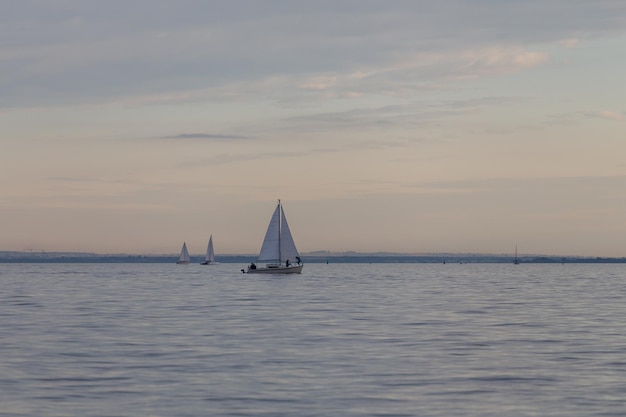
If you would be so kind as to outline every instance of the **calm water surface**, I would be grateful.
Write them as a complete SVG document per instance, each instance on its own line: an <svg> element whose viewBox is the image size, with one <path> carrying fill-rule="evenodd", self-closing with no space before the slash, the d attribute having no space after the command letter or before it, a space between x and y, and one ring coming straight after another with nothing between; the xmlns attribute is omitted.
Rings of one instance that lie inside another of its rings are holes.
<svg viewBox="0 0 626 417"><path fill-rule="evenodd" d="M274 277L241 274L237 263L213 266L153 264L0 264L0 416L482 416L626 416L626 265L391 264L308 264L300 276Z"/></svg>

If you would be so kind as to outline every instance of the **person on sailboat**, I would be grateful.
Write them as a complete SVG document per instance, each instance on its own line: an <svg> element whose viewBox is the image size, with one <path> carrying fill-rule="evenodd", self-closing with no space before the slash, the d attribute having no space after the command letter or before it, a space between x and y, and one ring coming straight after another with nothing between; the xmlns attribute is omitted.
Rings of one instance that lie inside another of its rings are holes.
<svg viewBox="0 0 626 417"><path fill-rule="evenodd" d="M289 267L291 264L289 259L287 259L286 262L286 267Z"/></svg>
<svg viewBox="0 0 626 417"><path fill-rule="evenodd" d="M257 268L255 263L251 263L250 268L251 269L255 269Z"/></svg>
<svg viewBox="0 0 626 417"><path fill-rule="evenodd" d="M296 256L297 264L299 265L301 264L301 260L300 256Z"/></svg>

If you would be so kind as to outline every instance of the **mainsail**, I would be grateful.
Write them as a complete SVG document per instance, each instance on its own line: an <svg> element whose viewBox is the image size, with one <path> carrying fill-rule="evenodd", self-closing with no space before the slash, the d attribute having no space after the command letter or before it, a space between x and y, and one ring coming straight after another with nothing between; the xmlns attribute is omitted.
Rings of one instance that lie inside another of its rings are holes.
<svg viewBox="0 0 626 417"><path fill-rule="evenodd" d="M258 260L263 262L280 264L288 259L295 260L299 255L293 239L282 207L279 200L278 205L275 210L270 221L261 249Z"/></svg>
<svg viewBox="0 0 626 417"><path fill-rule="evenodd" d="M190 257L186 244L186 242L184 242L179 259L178 263L182 263L181 264L190 262Z"/></svg>
<svg viewBox="0 0 626 417"><path fill-rule="evenodd" d="M211 234L208 244L207 249L207 253L205 259L206 263L215 263L214 249L213 248L212 236Z"/></svg>

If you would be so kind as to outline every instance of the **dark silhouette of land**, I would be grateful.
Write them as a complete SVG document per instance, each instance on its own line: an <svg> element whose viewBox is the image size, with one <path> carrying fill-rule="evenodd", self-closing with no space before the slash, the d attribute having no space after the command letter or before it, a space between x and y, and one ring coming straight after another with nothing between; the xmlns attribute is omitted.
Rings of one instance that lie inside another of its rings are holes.
<svg viewBox="0 0 626 417"><path fill-rule="evenodd" d="M304 263L452 263L513 263L515 255L505 254L463 254L453 253L409 254L380 252L374 253L344 252L339 253L322 251L301 254ZM74 252L34 252L0 251L0 263L175 263L178 258L178 254L143 255L129 254L105 254ZM533 255L518 255L519 264L530 263L626 263L626 257L600 257ZM256 258L257 254L227 254L215 256L219 263L248 263ZM203 255L192 255L191 263L199 263L205 259Z"/></svg>

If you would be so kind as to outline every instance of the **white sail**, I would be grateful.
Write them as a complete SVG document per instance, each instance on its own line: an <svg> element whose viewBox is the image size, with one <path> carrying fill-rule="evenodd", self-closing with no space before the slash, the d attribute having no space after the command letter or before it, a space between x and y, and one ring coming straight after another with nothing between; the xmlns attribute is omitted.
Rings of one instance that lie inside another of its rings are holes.
<svg viewBox="0 0 626 417"><path fill-rule="evenodd" d="M215 263L214 248L213 249L212 235L211 235L208 243L207 252L205 259L206 262L211 263Z"/></svg>
<svg viewBox="0 0 626 417"><path fill-rule="evenodd" d="M259 261L271 263L282 263L289 259L292 263L299 256L282 207L280 201L271 218L262 246L258 259Z"/></svg>
<svg viewBox="0 0 626 417"><path fill-rule="evenodd" d="M259 255L258 260L264 262L273 262L280 263L281 259L280 252L280 202L274 212L270 221Z"/></svg>
<svg viewBox="0 0 626 417"><path fill-rule="evenodd" d="M296 262L296 257L300 257L296 247L287 222L284 212L281 205L280 209L281 211L281 215L280 242L280 260L284 261L288 259L292 262Z"/></svg>
<svg viewBox="0 0 626 417"><path fill-rule="evenodd" d="M190 261L190 257L186 244L186 242L184 242L183 245L179 259L177 263L182 264L188 264Z"/></svg>

